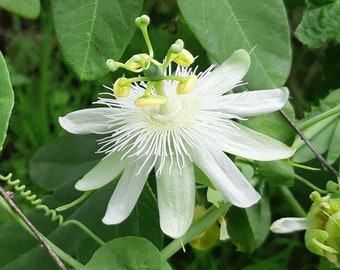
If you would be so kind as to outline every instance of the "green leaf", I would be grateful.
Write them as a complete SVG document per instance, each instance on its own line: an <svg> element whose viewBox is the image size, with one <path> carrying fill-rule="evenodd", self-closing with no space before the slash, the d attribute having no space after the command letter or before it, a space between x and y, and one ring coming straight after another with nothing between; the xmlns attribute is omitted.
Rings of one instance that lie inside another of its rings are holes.
<svg viewBox="0 0 340 270"><path fill-rule="evenodd" d="M108 58L119 60L131 39L136 27L134 23L135 19L141 12L143 0L127 0L123 1L115 0L94 0L72 1L56 0L52 2L52 9L56 33L58 41L66 62L81 80L93 80L104 76L108 71L105 63Z"/></svg>
<svg viewBox="0 0 340 270"><path fill-rule="evenodd" d="M271 224L271 216L269 202L269 198L267 194L264 189L264 181L259 190L262 196L261 200L256 204L250 207L245 209L232 206L227 213L227 227L228 233L231 239L232 243L236 245L238 251L250 253L263 244L269 232L269 228Z"/></svg>
<svg viewBox="0 0 340 270"><path fill-rule="evenodd" d="M10 81L9 73L3 56L1 52L0 53L0 151L1 151L3 147L2 147L5 140L6 134L11 113L14 103L14 95L11 82Z"/></svg>
<svg viewBox="0 0 340 270"><path fill-rule="evenodd" d="M249 222L251 228L254 235L255 241L255 247L257 248L261 246L267 237L268 235L271 222L270 201L267 193L262 189L260 192L262 196L261 200L256 204L251 207L245 209Z"/></svg>
<svg viewBox="0 0 340 270"><path fill-rule="evenodd" d="M340 157L340 141L339 137L340 131L340 89L331 92L324 100L320 101L319 107L313 109L309 115L298 124L301 130L314 147L322 154L327 152L327 161L332 164ZM315 158L313 153L298 136L295 140L293 145L297 150L292 159L293 161L302 163Z"/></svg>
<svg viewBox="0 0 340 270"><path fill-rule="evenodd" d="M311 5L312 6L321 6L329 4L334 2L337 0L307 0L307 3Z"/></svg>
<svg viewBox="0 0 340 270"><path fill-rule="evenodd" d="M35 19L39 17L41 7L40 5L40 1L38 0L0 0L0 8L2 8L8 11L9 12L13 13L28 19Z"/></svg>
<svg viewBox="0 0 340 270"><path fill-rule="evenodd" d="M267 88L271 88L284 85L290 71L291 59L291 54L289 28L286 12L282 0L265 0L261 1L245 0L226 0L204 1L180 0L177 0L179 7L188 24L201 44L207 51L210 56L219 64L226 60L235 50L242 48L250 52L251 60L251 66L249 71L244 80L249 83L247 85L250 89Z"/></svg>
<svg viewBox="0 0 340 270"><path fill-rule="evenodd" d="M340 2L338 1L333 2L333 3L316 8L305 11L301 22L298 26L295 32L295 36L304 44L312 48L318 48L324 45L329 41L333 40L340 41Z"/></svg>
<svg viewBox="0 0 340 270"><path fill-rule="evenodd" d="M97 154L95 153L99 147L97 143L98 136L92 135L73 135L67 134L44 145L37 150L30 162L30 176L40 186L47 190L55 190L59 188L59 186L63 184L63 179L73 183L78 180L91 168L103 158L103 155ZM55 174L51 172L59 172Z"/></svg>
<svg viewBox="0 0 340 270"><path fill-rule="evenodd" d="M232 206L227 213L228 222L227 223L227 230L233 244L237 247L237 251L250 253L255 249L256 245L255 238L250 225L245 209Z"/></svg>
<svg viewBox="0 0 340 270"><path fill-rule="evenodd" d="M132 237L124 237L115 239L107 243L96 251L91 259L84 268L80 268L83 270L102 269L100 270L114 270L119 269L123 270L144 269L162 269L161 255L157 248L150 242L144 238Z"/></svg>
<svg viewBox="0 0 340 270"><path fill-rule="evenodd" d="M279 186L283 185L288 186L292 186L294 183L294 170L292 166L287 162L283 160L278 160L274 161L269 161L263 162L257 161L257 162L259 177L264 180L269 184L275 186Z"/></svg>

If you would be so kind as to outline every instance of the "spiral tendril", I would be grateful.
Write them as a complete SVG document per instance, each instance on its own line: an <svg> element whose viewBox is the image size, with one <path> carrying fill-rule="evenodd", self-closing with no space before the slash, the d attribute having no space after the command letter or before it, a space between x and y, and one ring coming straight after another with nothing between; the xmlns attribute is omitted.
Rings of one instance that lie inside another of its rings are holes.
<svg viewBox="0 0 340 270"><path fill-rule="evenodd" d="M37 209L41 209L45 212L45 216L50 216L52 222L58 220L60 226L61 225L63 224L63 216L57 213L54 209L50 209L47 205L43 204L41 199L37 197L37 195L32 193L31 189L26 189L26 185L22 184L21 186L19 179L13 180L12 179L12 174L10 173L6 176L4 176L0 175L0 180L6 181L8 185L12 186L17 191L28 201Z"/></svg>

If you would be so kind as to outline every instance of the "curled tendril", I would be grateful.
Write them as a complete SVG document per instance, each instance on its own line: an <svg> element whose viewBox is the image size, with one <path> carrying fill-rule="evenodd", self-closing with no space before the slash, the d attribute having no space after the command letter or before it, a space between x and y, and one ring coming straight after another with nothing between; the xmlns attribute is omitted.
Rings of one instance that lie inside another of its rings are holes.
<svg viewBox="0 0 340 270"><path fill-rule="evenodd" d="M26 189L26 185L20 185L20 179L12 180L12 175L11 173L6 176L4 176L0 175L0 180L6 181L8 185L13 186L16 191L20 192L21 195L28 201L37 209L41 209L45 212L45 216L50 216L52 221L56 221L57 220L59 221L59 225L63 225L63 216L59 214L54 210L43 204L42 205L42 200L39 198L37 198L37 195L32 193L32 191L28 189Z"/></svg>

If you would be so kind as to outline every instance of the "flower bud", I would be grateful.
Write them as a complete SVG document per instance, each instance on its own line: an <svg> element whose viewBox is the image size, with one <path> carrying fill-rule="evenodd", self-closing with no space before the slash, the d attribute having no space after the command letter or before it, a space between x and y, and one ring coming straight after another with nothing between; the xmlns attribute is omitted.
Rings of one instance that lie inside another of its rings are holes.
<svg viewBox="0 0 340 270"><path fill-rule="evenodd" d="M197 76L193 74L192 74L188 76L184 82L179 82L179 83L176 90L177 94L185 94L189 93L197 81Z"/></svg>
<svg viewBox="0 0 340 270"><path fill-rule="evenodd" d="M131 85L130 83L125 83L123 82L124 78L120 78L118 79L117 79L114 85L114 94L116 98L126 97L128 96L130 91Z"/></svg>
<svg viewBox="0 0 340 270"><path fill-rule="evenodd" d="M140 107L149 106L153 106L160 105L164 104L166 100L164 96L158 95L151 95L149 96L142 96L136 99L135 104L136 106Z"/></svg>
<svg viewBox="0 0 340 270"><path fill-rule="evenodd" d="M191 53L187 50L186 49L182 49L182 50L179 54L173 61L179 65L184 67L188 67L189 66L194 62L194 58Z"/></svg>

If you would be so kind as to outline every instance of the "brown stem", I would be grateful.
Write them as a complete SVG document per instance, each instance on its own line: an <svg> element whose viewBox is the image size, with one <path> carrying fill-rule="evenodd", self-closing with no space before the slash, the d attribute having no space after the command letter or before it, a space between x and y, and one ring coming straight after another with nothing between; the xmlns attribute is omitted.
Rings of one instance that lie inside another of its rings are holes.
<svg viewBox="0 0 340 270"><path fill-rule="evenodd" d="M340 177L339 173L329 164L326 160L311 143L308 139L299 128L287 115L283 110L279 110L281 114L292 127L297 133L300 137L310 149L318 159L323 167L324 168L326 168L336 175L338 177Z"/></svg>
<svg viewBox="0 0 340 270"><path fill-rule="evenodd" d="M1 195L5 200L12 208L18 215L21 219L29 228L36 237L42 244L46 249L52 258L56 263L59 267L60 269L67 270L66 266L63 263L60 259L55 253L50 246L46 241L42 235L22 212L13 201L4 189L0 186L0 193Z"/></svg>

